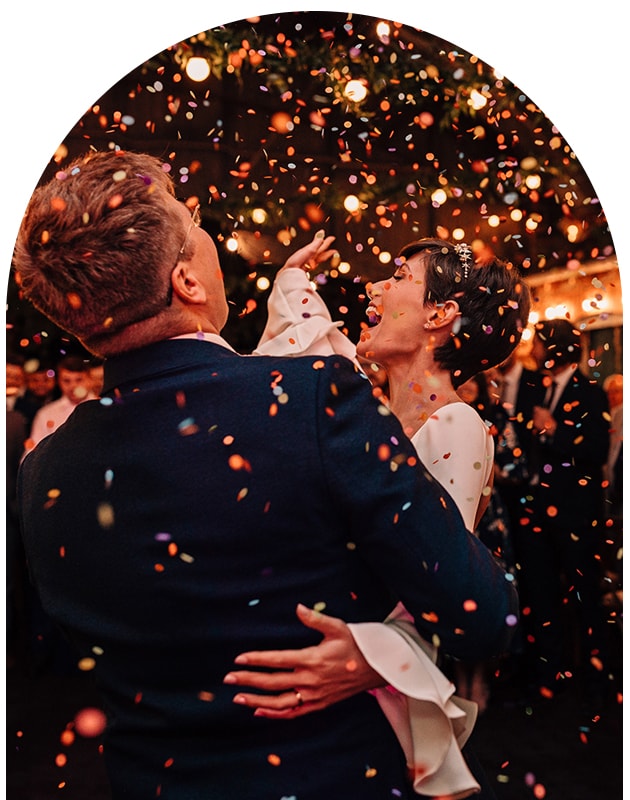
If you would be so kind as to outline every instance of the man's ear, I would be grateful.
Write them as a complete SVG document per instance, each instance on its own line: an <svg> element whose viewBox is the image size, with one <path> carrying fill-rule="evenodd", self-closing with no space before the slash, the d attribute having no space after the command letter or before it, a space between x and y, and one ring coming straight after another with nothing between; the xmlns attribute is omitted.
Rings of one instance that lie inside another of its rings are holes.
<svg viewBox="0 0 630 800"><path fill-rule="evenodd" d="M173 295L178 297L183 302L189 304L201 304L206 302L207 298L207 293L203 284L198 278L196 271L191 267L189 262L182 261L176 265L171 274L170 278L173 289Z"/></svg>
<svg viewBox="0 0 630 800"><path fill-rule="evenodd" d="M431 311L427 320L423 327L428 330L432 329L436 330L452 324L460 313L459 309L459 305L456 300L449 299L444 303L435 308Z"/></svg>

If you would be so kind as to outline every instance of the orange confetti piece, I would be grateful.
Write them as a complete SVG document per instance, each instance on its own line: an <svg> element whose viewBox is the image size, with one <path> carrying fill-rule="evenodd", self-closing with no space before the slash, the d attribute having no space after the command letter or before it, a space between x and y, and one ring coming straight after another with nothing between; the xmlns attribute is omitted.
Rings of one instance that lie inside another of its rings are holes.
<svg viewBox="0 0 630 800"><path fill-rule="evenodd" d="M123 203L124 199L121 193L117 193L112 196L108 202L108 208L114 209L118 207Z"/></svg>
<svg viewBox="0 0 630 800"><path fill-rule="evenodd" d="M81 297L80 299L79 295L73 292L69 292L66 297L69 305L75 310L81 308L82 304Z"/></svg>
<svg viewBox="0 0 630 800"><path fill-rule="evenodd" d="M390 447L386 444L381 444L378 448L377 453L378 457L381 461L385 461L389 460L391 452Z"/></svg>
<svg viewBox="0 0 630 800"><path fill-rule="evenodd" d="M268 762L273 766L279 766L281 763L281 759L278 755L274 754L269 754L267 758Z"/></svg>
<svg viewBox="0 0 630 800"><path fill-rule="evenodd" d="M75 739L75 734L70 730L66 730L61 733L60 740L61 744L68 746L72 745Z"/></svg>
<svg viewBox="0 0 630 800"><path fill-rule="evenodd" d="M228 460L229 467L235 470L240 470L242 469L251 472L251 466L249 462L241 456L237 454L232 454Z"/></svg>

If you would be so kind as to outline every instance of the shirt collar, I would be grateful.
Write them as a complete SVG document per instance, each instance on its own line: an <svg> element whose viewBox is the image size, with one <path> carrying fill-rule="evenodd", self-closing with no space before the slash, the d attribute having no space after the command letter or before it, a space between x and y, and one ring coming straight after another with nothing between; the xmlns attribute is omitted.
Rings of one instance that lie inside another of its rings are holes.
<svg viewBox="0 0 630 800"><path fill-rule="evenodd" d="M199 331L189 333L180 335L174 337L170 337L171 340L188 339L192 339L198 341L207 341L221 346L233 352L236 352L232 346L220 335L208 332Z"/></svg>

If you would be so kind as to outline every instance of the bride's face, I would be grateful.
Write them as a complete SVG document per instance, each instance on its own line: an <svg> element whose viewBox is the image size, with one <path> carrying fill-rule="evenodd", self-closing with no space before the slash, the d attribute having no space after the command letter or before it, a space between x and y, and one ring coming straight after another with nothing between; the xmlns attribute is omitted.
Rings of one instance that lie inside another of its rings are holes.
<svg viewBox="0 0 630 800"><path fill-rule="evenodd" d="M372 284L367 287L370 303L366 312L372 326L368 329L362 332L357 348L357 354L362 357L376 361L384 366L395 360L408 358L427 343L427 332L424 327L431 309L425 306L423 300L425 292L425 274L424 253L417 253L401 265L389 279Z"/></svg>

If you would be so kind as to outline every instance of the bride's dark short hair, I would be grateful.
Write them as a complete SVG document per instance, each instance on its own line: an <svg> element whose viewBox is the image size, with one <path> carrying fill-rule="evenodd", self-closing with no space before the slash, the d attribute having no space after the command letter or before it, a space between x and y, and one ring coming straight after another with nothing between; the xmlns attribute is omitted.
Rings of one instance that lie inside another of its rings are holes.
<svg viewBox="0 0 630 800"><path fill-rule="evenodd" d="M503 362L518 344L528 321L530 306L530 292L517 268L510 263L494 258L479 263L474 261L470 248L437 239L425 238L408 244L400 251L397 261L408 260L419 253L423 254L426 271L424 304L437 307L449 300L455 300L459 304L460 315L449 340L435 349L434 358L441 368L449 370L455 389L473 376Z"/></svg>

